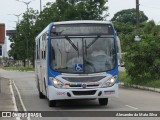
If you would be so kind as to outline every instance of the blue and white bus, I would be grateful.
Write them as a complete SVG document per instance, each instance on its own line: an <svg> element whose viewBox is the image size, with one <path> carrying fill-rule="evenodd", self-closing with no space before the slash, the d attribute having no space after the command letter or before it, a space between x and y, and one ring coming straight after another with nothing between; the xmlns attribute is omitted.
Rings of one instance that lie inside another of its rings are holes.
<svg viewBox="0 0 160 120"><path fill-rule="evenodd" d="M36 81L40 99L41 98L47 98L50 107L56 106L57 101L61 100L76 99L80 100L83 99L98 99L100 105L107 105L109 97L118 97L118 71L117 42L117 38L116 33L112 24L110 21L103 21L83 20L81 21L72 21L54 22L49 24L36 38L36 47L35 52L36 54L35 65Z"/></svg>

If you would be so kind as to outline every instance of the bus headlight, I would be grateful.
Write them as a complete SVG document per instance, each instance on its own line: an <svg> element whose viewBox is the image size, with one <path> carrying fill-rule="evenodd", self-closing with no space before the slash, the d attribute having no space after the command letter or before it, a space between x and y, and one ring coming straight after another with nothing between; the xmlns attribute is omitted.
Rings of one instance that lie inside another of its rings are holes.
<svg viewBox="0 0 160 120"><path fill-rule="evenodd" d="M114 76L109 79L103 83L102 87L110 87L114 85L118 77L116 76L118 75Z"/></svg>
<svg viewBox="0 0 160 120"><path fill-rule="evenodd" d="M51 80L54 87L59 88L63 88L64 86L64 84L60 81L52 77L48 78Z"/></svg>

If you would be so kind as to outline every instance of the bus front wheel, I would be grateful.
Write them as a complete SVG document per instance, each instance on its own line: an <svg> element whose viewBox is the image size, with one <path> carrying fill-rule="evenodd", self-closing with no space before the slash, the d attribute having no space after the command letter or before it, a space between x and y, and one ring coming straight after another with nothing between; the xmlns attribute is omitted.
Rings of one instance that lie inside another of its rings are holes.
<svg viewBox="0 0 160 120"><path fill-rule="evenodd" d="M45 95L41 92L39 90L39 97L40 99L44 99L45 97Z"/></svg>
<svg viewBox="0 0 160 120"><path fill-rule="evenodd" d="M48 100L48 103L49 107L56 107L56 100Z"/></svg>
<svg viewBox="0 0 160 120"><path fill-rule="evenodd" d="M99 98L98 101L99 99L99 104L102 105L107 105L108 103L108 98Z"/></svg>
<svg viewBox="0 0 160 120"><path fill-rule="evenodd" d="M44 99L45 97L45 96L40 90L40 86L38 81L37 87L38 86L39 97L40 99Z"/></svg>

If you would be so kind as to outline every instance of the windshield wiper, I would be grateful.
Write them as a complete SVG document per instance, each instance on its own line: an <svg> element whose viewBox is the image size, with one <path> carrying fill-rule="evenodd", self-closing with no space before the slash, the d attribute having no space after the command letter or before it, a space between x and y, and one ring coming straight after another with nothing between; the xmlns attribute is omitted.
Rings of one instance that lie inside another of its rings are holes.
<svg viewBox="0 0 160 120"><path fill-rule="evenodd" d="M72 45L72 47L77 51L78 55L79 58L79 51L78 47L78 43L77 41L77 46L71 41L69 37L65 36L66 40Z"/></svg>
<svg viewBox="0 0 160 120"><path fill-rule="evenodd" d="M68 29L64 29L60 31L53 31L51 32L57 36L61 35L64 31L72 29L70 28L66 28Z"/></svg>
<svg viewBox="0 0 160 120"><path fill-rule="evenodd" d="M69 39L70 38L66 36L65 39L66 37L66 39L72 46L77 52L78 50L78 49L76 45Z"/></svg>
<svg viewBox="0 0 160 120"><path fill-rule="evenodd" d="M87 47L86 45L86 49L88 49L91 45L92 47L93 43L97 41L100 36L99 34Z"/></svg>

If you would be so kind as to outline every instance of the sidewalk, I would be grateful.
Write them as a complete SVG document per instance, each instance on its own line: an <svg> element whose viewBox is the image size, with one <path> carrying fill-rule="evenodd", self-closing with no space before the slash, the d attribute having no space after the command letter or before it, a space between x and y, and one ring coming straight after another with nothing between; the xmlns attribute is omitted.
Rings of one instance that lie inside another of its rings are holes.
<svg viewBox="0 0 160 120"><path fill-rule="evenodd" d="M10 87L10 83L9 79L3 78L0 77L0 110L0 114L3 114L1 112L6 111L15 111L15 106L13 100L12 93ZM7 118L9 117L3 118L1 116L0 120L16 120L16 118Z"/></svg>

